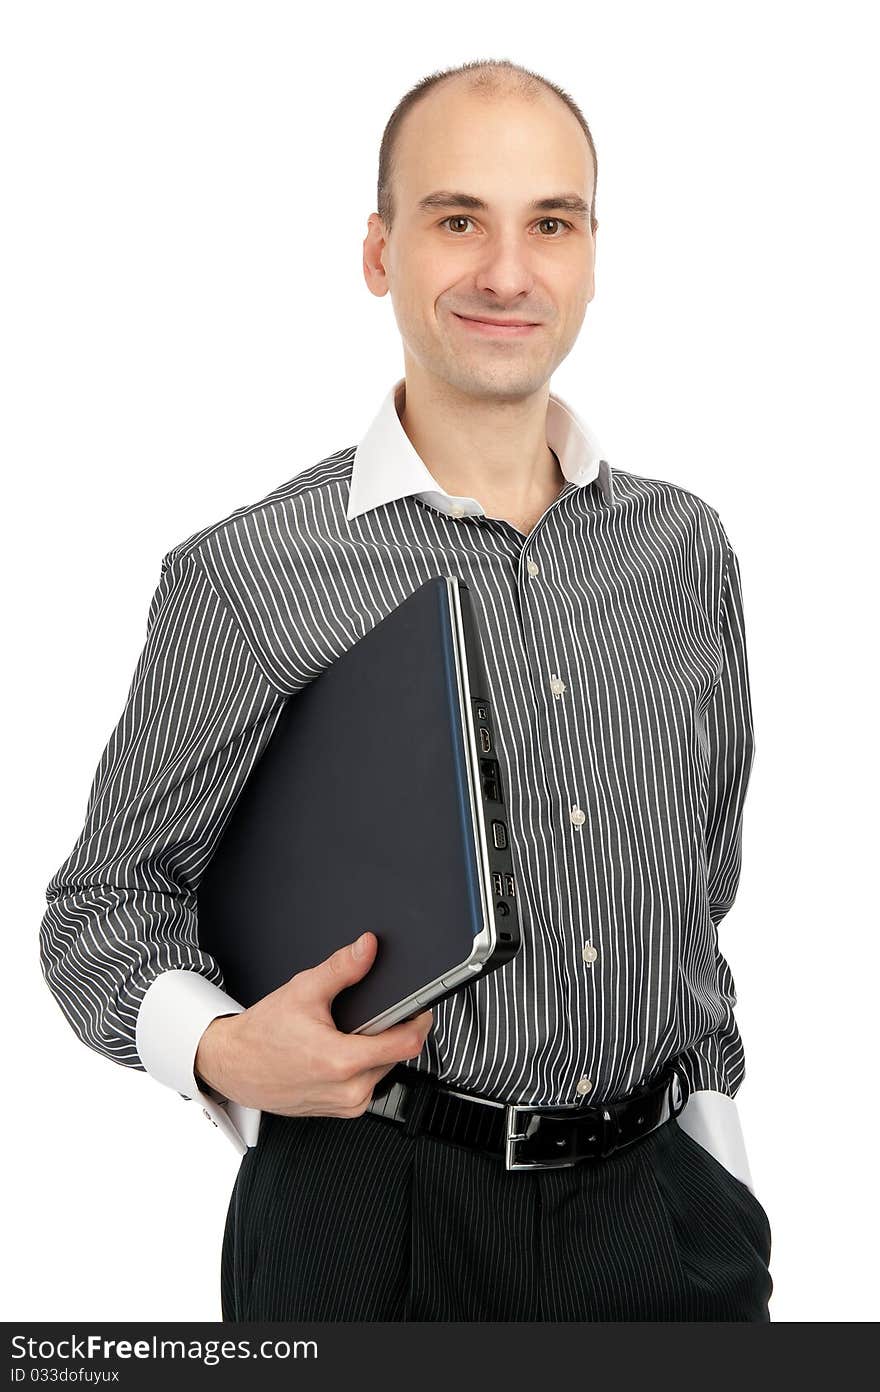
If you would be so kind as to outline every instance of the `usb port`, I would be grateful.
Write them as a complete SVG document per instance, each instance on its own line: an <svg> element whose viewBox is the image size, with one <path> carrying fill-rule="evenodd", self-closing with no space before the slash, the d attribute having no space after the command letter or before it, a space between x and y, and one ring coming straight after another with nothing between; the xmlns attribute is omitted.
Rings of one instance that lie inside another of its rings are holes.
<svg viewBox="0 0 880 1392"><path fill-rule="evenodd" d="M499 872L493 872L492 879L493 877L493 885L495 894L501 896L503 893L502 874Z"/></svg>
<svg viewBox="0 0 880 1392"><path fill-rule="evenodd" d="M494 846L498 849L505 849L507 845L507 835L506 828L504 823L496 820L492 822L492 830Z"/></svg>
<svg viewBox="0 0 880 1392"><path fill-rule="evenodd" d="M508 897L515 897L515 884L513 875L509 874L505 874L504 878L505 882L505 891Z"/></svg>
<svg viewBox="0 0 880 1392"><path fill-rule="evenodd" d="M489 731L484 726L479 726L479 733L481 749L483 753L489 753L491 750L491 739Z"/></svg>
<svg viewBox="0 0 880 1392"><path fill-rule="evenodd" d="M477 703L476 712L478 720L486 720L488 717L488 706L482 703Z"/></svg>

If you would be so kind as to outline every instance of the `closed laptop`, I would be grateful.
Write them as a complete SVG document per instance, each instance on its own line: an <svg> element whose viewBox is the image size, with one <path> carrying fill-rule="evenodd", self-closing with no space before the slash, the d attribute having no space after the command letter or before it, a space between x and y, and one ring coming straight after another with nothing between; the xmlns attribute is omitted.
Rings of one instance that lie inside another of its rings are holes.
<svg viewBox="0 0 880 1392"><path fill-rule="evenodd" d="M331 1008L338 1029L372 1034L412 1015L506 963L520 947L519 922L506 804L505 772L499 759L476 616L468 588L458 576L429 579L287 703L225 826L198 890L199 940L221 965L225 989L247 1007L302 970L313 966L369 928L378 938L377 958L365 978L337 994Z"/></svg>

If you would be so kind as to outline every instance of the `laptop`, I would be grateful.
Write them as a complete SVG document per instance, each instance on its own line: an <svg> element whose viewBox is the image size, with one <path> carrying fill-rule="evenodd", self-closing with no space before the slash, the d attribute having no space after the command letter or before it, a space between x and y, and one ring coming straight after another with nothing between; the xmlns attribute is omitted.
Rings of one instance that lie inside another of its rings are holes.
<svg viewBox="0 0 880 1392"><path fill-rule="evenodd" d="M440 1001L511 960L520 947L520 928L506 802L506 774L499 757L477 623L469 587L456 575L440 575L425 582L307 686L287 699L270 740L237 799L197 890L199 944L219 961L226 990L245 1008L370 929L379 941L373 966L362 979L338 992L330 1007L335 1025L346 1033L375 1034Z"/></svg>

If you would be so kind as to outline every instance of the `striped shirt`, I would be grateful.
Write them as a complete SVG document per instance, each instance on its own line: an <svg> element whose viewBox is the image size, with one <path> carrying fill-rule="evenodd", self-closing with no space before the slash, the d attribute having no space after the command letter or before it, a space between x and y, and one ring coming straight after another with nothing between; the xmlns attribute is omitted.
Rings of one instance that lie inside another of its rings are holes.
<svg viewBox="0 0 880 1392"><path fill-rule="evenodd" d="M79 1039L116 1063L148 1071L189 1099L198 1093L207 1113L240 1148L255 1143L260 1112L210 1095L192 1076L196 1046L211 1018L243 1008L224 991L221 964L199 947L196 898L199 880L250 772L268 745L284 704L429 578L455 571L470 590L480 628L507 800L522 942L511 962L433 1006L434 1023L415 1066L462 1090L530 1105L594 1104L617 1098L676 1056L686 1097L699 1089L733 1098L745 1075L734 980L717 935L740 878L742 811L754 751L739 564L717 511L681 485L610 468L590 430L558 395L550 393L546 433L566 482L527 536L471 499L445 493L416 453L398 418L404 379L393 386L363 440L308 467L267 495L191 535L164 556L127 702L97 765L81 834L49 885L39 944L45 980Z"/></svg>

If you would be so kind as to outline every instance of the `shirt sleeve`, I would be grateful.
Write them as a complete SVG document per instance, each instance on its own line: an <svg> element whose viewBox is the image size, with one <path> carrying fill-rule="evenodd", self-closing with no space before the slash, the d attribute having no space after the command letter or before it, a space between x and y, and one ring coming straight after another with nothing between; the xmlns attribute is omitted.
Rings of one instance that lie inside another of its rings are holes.
<svg viewBox="0 0 880 1392"><path fill-rule="evenodd" d="M712 922L717 926L733 905L741 872L743 810L754 754L754 735L744 623L740 568L736 553L729 548L723 588L720 619L723 656L722 671L707 712L707 728L709 755L709 792L706 823L709 905Z"/></svg>
<svg viewBox="0 0 880 1392"><path fill-rule="evenodd" d="M739 560L728 541L721 595L719 636L722 650L722 669L707 710L708 786L705 831L709 917L716 929L734 903L741 875L743 811L754 755L754 737ZM724 1016L715 1032L698 1041L679 1057L688 1096L704 1090L734 1097L745 1076L743 1044L733 1008L736 1002L735 984L729 963L715 942L719 987L725 1002Z"/></svg>
<svg viewBox="0 0 880 1392"><path fill-rule="evenodd" d="M216 592L196 553L164 557L160 579L151 603L146 638L120 718L102 754L92 783L83 827L73 849L49 882L40 930L40 957L43 976L74 1032L84 1044L118 1064L149 1073L188 1099L198 1095L207 1114L242 1153L254 1140L260 1113L201 1090L193 1072L199 1038L212 1019L244 1008L225 992L220 964L198 945L196 887L250 772L271 737L286 697L266 679L226 602Z"/></svg>

